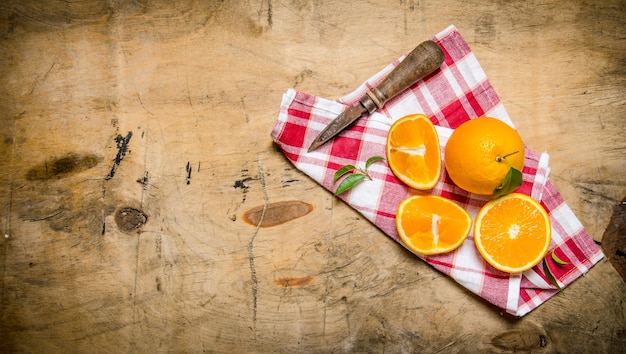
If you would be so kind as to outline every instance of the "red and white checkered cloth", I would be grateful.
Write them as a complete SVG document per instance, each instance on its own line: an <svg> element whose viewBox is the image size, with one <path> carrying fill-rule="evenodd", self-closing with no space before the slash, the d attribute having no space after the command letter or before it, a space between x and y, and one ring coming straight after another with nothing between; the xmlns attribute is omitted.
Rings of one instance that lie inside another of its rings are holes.
<svg viewBox="0 0 626 354"><path fill-rule="evenodd" d="M350 94L335 101L313 96L290 89L283 96L279 116L271 135L288 159L299 169L330 191L334 191L333 176L336 170L347 164L363 167L367 159L376 155L384 156L387 132L394 121L408 114L425 113L436 126L440 138L442 151L451 132L463 122L481 116L489 116L498 118L513 126L508 114L471 49L453 25L431 38L444 50L445 60L439 69L390 101L380 110L359 120L330 142L308 154L307 149L318 133L349 105L356 104L368 88L374 87L402 60L404 56L390 64ZM471 291L509 313L522 317L559 291L547 280L541 264L521 274L510 274L499 271L487 264L475 248L472 233L459 249L446 254L433 256L417 256ZM523 184L517 191L531 196L540 202L549 213L552 224L552 240L551 247L559 258L569 261L569 265L557 265L548 257L551 268L560 286L565 287L587 271L603 257L602 251L594 242L549 179L548 154L540 154L526 148L526 158L523 170ZM455 186L444 171L440 181L432 190L424 192L411 189L396 178L385 163L374 163L369 169L372 181L366 180L339 197L402 246L395 227L395 215L399 203L410 195L418 193L440 195L455 201L467 210L474 219L479 210L491 197L468 193Z"/></svg>

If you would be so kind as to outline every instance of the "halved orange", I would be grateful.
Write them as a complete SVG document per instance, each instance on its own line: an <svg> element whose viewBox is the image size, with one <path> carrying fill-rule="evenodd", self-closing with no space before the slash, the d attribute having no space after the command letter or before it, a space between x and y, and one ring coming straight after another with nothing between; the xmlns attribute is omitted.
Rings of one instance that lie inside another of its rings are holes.
<svg viewBox="0 0 626 354"><path fill-rule="evenodd" d="M417 253L424 255L430 255L443 253L451 251L459 247L467 237L471 229L472 219L466 211L454 202L442 197L430 195L415 195L405 199L400 203L396 216L396 225L399 236L407 247Z"/></svg>
<svg viewBox="0 0 626 354"><path fill-rule="evenodd" d="M415 114L400 118L391 126L387 136L386 147L387 160L390 167L395 176L410 187L421 190L432 189L440 179L442 162L438 135L433 124L428 117L422 114Z"/></svg>
<svg viewBox="0 0 626 354"><path fill-rule="evenodd" d="M483 206L477 215L474 227L474 240L478 250L487 262L497 269L510 273L520 273L537 265L546 255L551 239L551 225L548 214L542 206L532 198L526 195L517 193L512 193L493 200Z"/></svg>

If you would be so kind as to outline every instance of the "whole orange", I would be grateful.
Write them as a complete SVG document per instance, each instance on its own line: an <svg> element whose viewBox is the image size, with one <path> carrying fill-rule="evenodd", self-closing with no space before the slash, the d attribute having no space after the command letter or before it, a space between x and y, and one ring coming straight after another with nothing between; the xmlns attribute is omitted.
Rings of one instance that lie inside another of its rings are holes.
<svg viewBox="0 0 626 354"><path fill-rule="evenodd" d="M521 171L524 163L524 145L522 139L515 129L498 119L489 117L480 117L463 123L453 131L446 145L444 155L444 162L446 170L451 179L458 187L475 194L489 195L493 194L495 189L500 186L510 167Z"/></svg>

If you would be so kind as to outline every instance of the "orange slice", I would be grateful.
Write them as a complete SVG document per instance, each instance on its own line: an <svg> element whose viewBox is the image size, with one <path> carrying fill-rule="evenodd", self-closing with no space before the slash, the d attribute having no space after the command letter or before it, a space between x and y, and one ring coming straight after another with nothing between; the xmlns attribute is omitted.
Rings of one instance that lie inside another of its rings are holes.
<svg viewBox="0 0 626 354"><path fill-rule="evenodd" d="M416 195L407 198L400 203L396 216L396 225L400 238L407 247L417 253L424 255L430 255L443 253L451 251L459 247L467 237L471 229L472 219L466 211L454 202L443 197L428 195Z"/></svg>
<svg viewBox="0 0 626 354"><path fill-rule="evenodd" d="M391 126L387 136L386 147L387 161L394 175L403 182L414 189L425 190L433 188L440 179L442 165L439 138L434 126L428 117L422 114L415 114L400 118Z"/></svg>
<svg viewBox="0 0 626 354"><path fill-rule="evenodd" d="M486 261L497 269L510 273L520 273L537 265L546 255L551 239L551 226L548 214L542 206L532 198L526 195L517 193L512 193L493 200L484 205L477 215L474 228L474 240L477 248Z"/></svg>

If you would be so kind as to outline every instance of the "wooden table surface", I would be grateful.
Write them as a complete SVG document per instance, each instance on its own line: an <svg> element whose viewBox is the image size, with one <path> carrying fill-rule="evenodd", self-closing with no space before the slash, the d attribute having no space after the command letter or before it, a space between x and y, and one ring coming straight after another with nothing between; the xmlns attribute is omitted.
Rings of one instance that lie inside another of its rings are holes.
<svg viewBox="0 0 626 354"><path fill-rule="evenodd" d="M237 1L63 1L7 0L0 3L0 149L0 255L1 269L0 350L4 352L423 352L626 352L626 285L607 258L557 296L521 319L506 316L409 253L290 164L269 138L283 92L290 88L329 98L342 96L412 47L453 23L470 44L529 148L550 153L551 179L596 242L601 243L614 207L626 194L626 21L626 3L622 0L588 2L560 0L502 1L343 1L259 0ZM265 206L291 206L297 215L268 228L246 223L246 212Z"/></svg>

